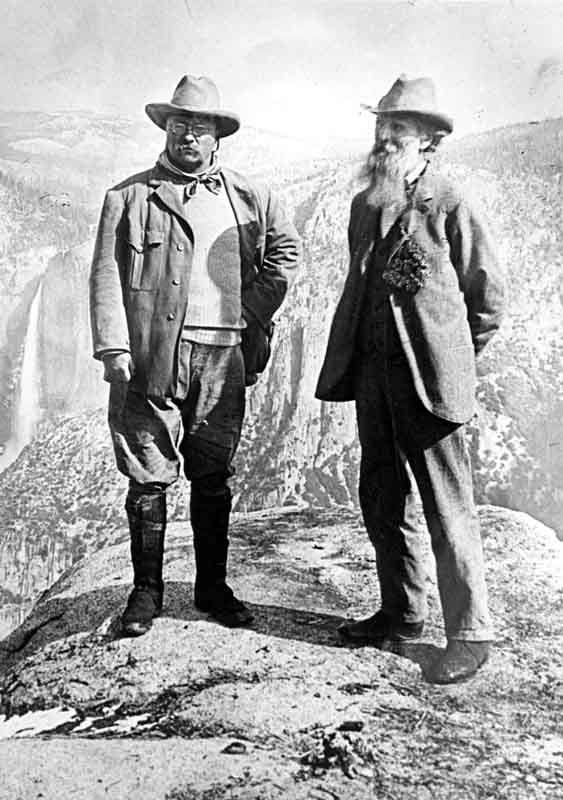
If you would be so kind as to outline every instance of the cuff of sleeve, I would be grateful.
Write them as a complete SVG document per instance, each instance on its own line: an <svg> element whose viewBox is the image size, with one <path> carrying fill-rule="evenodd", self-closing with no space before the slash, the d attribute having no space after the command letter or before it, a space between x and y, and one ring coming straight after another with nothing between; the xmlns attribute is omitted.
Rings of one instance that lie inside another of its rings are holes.
<svg viewBox="0 0 563 800"><path fill-rule="evenodd" d="M118 348L111 348L113 349L108 349L97 352L94 357L99 360L103 360L106 357L130 352L129 350Z"/></svg>

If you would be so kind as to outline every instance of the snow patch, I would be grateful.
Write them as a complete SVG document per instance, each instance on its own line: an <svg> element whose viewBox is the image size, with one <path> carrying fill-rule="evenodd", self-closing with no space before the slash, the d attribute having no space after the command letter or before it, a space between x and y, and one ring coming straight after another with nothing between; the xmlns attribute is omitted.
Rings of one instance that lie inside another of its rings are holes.
<svg viewBox="0 0 563 800"><path fill-rule="evenodd" d="M75 709L65 709L61 707L39 711L31 711L21 715L15 715L8 718L0 714L0 740L4 739L30 737L55 729L66 723L72 722L78 718Z"/></svg>

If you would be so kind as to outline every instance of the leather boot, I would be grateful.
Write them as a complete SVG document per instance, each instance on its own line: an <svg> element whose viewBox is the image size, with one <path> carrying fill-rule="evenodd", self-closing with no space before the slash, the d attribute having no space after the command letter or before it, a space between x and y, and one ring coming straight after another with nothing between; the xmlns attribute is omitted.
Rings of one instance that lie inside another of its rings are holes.
<svg viewBox="0 0 563 800"><path fill-rule="evenodd" d="M491 642L484 641L449 640L445 652L431 665L426 674L426 678L429 682L441 684L459 683L470 678L485 664L489 657L491 649Z"/></svg>
<svg viewBox="0 0 563 800"><path fill-rule="evenodd" d="M393 619L380 610L369 618L343 623L336 629L340 636L350 641L365 644L370 644L381 649L385 649L390 646L414 641L421 637L424 627L424 622L408 623Z"/></svg>
<svg viewBox="0 0 563 800"><path fill-rule="evenodd" d="M231 494L229 489L222 495L205 495L192 485L190 503L190 519L192 528L196 566L196 577L194 591L194 603L197 609L208 613L215 619L228 627L238 627L250 623L254 616L236 596L226 582L228 547L228 532L231 504Z"/></svg>
<svg viewBox="0 0 563 800"><path fill-rule="evenodd" d="M151 627L153 618L160 614L163 598L163 584L162 575L166 521L166 497L164 492L154 493L143 493L136 490L130 490L126 502L126 509L129 521L131 542L131 555L134 573L134 587L128 599L127 605L121 619L123 634L130 636L138 636L147 632Z"/></svg>

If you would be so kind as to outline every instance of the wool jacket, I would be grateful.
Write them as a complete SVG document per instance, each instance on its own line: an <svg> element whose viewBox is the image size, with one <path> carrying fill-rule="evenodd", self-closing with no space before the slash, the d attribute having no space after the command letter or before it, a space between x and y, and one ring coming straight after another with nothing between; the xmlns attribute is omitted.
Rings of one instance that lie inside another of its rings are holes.
<svg viewBox="0 0 563 800"><path fill-rule="evenodd" d="M426 408L437 417L457 423L467 422L475 412L476 369L475 361L500 325L504 308L504 272L497 259L490 235L481 212L445 179L429 167L418 181L410 204L387 234L389 264L407 238L412 240L423 254L429 272L422 286L415 292L399 289L390 291L389 300L403 352L408 362L418 396ZM315 394L320 400L347 401L355 399L355 363L358 325L363 308L368 270L374 249L381 244L380 220L381 209L369 205L367 188L353 198L348 233L350 256L349 272L332 323L325 357Z"/></svg>
<svg viewBox="0 0 563 800"><path fill-rule="evenodd" d="M135 371L132 382L136 390L152 396L174 396L177 381L179 344L187 308L191 258L194 239L184 206L171 183L170 174L157 164L154 168L130 177L107 192L98 228L90 276L90 304L94 357L100 359L109 351L125 351L131 353ZM268 328L273 314L279 308L295 275L300 253L300 241L295 228L285 215L274 195L267 188L256 185L232 170L223 168L221 173L237 224L241 266L241 299L244 318L258 329Z"/></svg>

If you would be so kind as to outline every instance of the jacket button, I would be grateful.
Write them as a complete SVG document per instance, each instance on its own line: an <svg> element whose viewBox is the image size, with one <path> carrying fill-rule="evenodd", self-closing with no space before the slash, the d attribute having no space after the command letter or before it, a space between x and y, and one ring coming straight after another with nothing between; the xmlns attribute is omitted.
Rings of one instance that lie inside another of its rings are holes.
<svg viewBox="0 0 563 800"><path fill-rule="evenodd" d="M183 251L184 249L184 245L180 243L178 243L177 246L178 251Z"/></svg>
<svg viewBox="0 0 563 800"><path fill-rule="evenodd" d="M173 313L168 313L167 316L167 320L169 321L173 321L175 318L175 314Z"/></svg>
<svg viewBox="0 0 563 800"><path fill-rule="evenodd" d="M176 279L173 279L172 282L172 284L176 286L180 285L180 280Z"/></svg>

